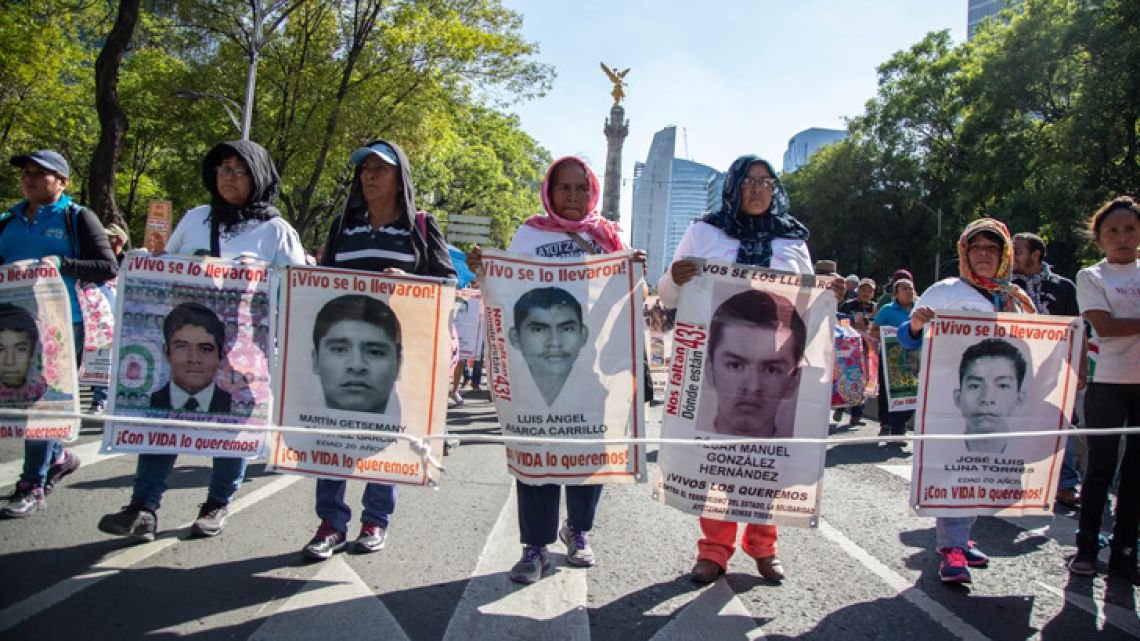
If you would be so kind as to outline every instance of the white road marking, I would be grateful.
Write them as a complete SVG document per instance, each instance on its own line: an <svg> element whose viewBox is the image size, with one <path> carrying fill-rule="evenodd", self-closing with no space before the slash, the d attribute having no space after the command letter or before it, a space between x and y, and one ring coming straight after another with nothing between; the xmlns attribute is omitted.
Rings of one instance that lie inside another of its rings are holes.
<svg viewBox="0 0 1140 641"><path fill-rule="evenodd" d="M725 579L721 577L682 608L671 621L657 632L649 641L737 641L743 639L753 641L764 638L763 633L756 624L755 620Z"/></svg>
<svg viewBox="0 0 1140 641"><path fill-rule="evenodd" d="M1095 618L1097 629L1103 629L1106 622L1127 633L1133 638L1140 638L1140 622L1135 611L1070 591L1062 590L1039 581L1035 581L1036 584L1050 593L1090 614Z"/></svg>
<svg viewBox="0 0 1140 641"><path fill-rule="evenodd" d="M318 572L276 612L267 619L250 638L250 641L307 641L313 639L336 639L367 638L397 641L408 641L408 636L391 613L345 560L345 556L341 553L324 562Z"/></svg>
<svg viewBox="0 0 1140 641"><path fill-rule="evenodd" d="M835 542L850 556L859 562L894 590L903 598L922 611L952 634L965 641L988 641L988 637L970 625L915 586L913 582L896 573L866 551L825 520L820 519L818 528L821 534Z"/></svg>
<svg viewBox="0 0 1140 641"><path fill-rule="evenodd" d="M63 444L80 458L81 468L120 456L123 454L100 454L101 441L94 441L73 447ZM8 461L0 464L0 484L10 484L14 485L23 469L23 460Z"/></svg>
<svg viewBox="0 0 1140 641"><path fill-rule="evenodd" d="M65 579L11 606L0 611L0 632L4 632L29 618L61 603L75 594L176 544L182 540L178 537L192 524L192 520L178 529L165 531L155 542L131 546L111 554L84 573ZM229 508L229 516L233 516L304 478L299 476L283 476L233 501Z"/></svg>
<svg viewBox="0 0 1140 641"><path fill-rule="evenodd" d="M552 567L540 582L527 586L517 585L509 580L508 573L521 554L518 533L516 490L512 482L511 490L481 554L472 577L468 583L444 634L444 641L460 641L528 639L588 641L590 636L587 606L587 569L562 565L562 554L551 554ZM562 548L557 542L550 550Z"/></svg>

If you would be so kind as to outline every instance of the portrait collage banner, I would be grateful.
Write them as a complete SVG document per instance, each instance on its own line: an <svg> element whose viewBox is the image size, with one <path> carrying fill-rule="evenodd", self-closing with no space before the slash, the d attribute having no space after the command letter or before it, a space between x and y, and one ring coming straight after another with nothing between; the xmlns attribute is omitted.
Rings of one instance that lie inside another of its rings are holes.
<svg viewBox="0 0 1140 641"><path fill-rule="evenodd" d="M504 435L564 439L566 443L548 444L506 443L507 469L523 483L567 485L644 482L646 467L644 444L583 444L575 440L641 438L644 434L642 312L644 279L642 265L632 263L632 252L562 259L538 259L493 251L483 252L483 289L487 332L488 379Z"/></svg>
<svg viewBox="0 0 1140 641"><path fill-rule="evenodd" d="M76 376L74 335L72 330L71 307L67 287L55 266L48 262L22 261L0 266L0 409L74 413L80 411ZM72 441L78 437L79 419L0 416L0 438L50 439Z"/></svg>
<svg viewBox="0 0 1140 641"><path fill-rule="evenodd" d="M901 411L914 410L917 405L918 380L921 357L921 349L906 349L897 341L897 327L884 326L880 328L881 336L881 366L883 370L886 389L879 392L887 394L888 411Z"/></svg>
<svg viewBox="0 0 1140 641"><path fill-rule="evenodd" d="M654 397L656 401L661 401L664 397L672 349L673 328L676 310L665 309L657 296L648 296L645 301L643 307L645 330L645 343Z"/></svg>
<svg viewBox="0 0 1140 641"><path fill-rule="evenodd" d="M448 381L451 373L451 338L449 322L456 297L455 282L424 277L317 267L288 267L282 294L281 335L279 369L275 377L278 403L277 424L288 427L336 429L346 433L334 435L285 432L274 435L269 467L278 471L317 477L421 485L438 480L438 470L427 468L408 440L390 438L392 433L419 437L443 435L445 429ZM429 450L437 459L442 457L443 439L429 440Z"/></svg>
<svg viewBox="0 0 1140 641"><path fill-rule="evenodd" d="M680 290L663 421L663 438L711 441L707 446L663 444L653 496L678 510L717 520L816 526L825 453L823 444L772 443L764 440L773 437L827 437L831 393L836 302L826 280L707 259L698 274ZM755 442L739 445L716 445L712 440L755 438Z"/></svg>
<svg viewBox="0 0 1140 641"><path fill-rule="evenodd" d="M266 262L166 255L155 257L145 252L132 252L123 263L116 298L116 327L112 356L110 411L111 415L210 422L264 428L271 415L270 367L273 361L276 273ZM102 452L181 453L235 457L265 456L268 438L264 430L217 430L109 422L104 434Z"/></svg>
<svg viewBox="0 0 1140 641"><path fill-rule="evenodd" d="M1073 408L1082 338L1079 318L985 312L941 311L925 326L915 434L931 435L998 434L1032 431L1056 431L1056 436L919 441L914 450L910 504L917 514L931 516L998 515L1051 515L1067 429Z"/></svg>
<svg viewBox="0 0 1140 641"><path fill-rule="evenodd" d="M483 304L480 289L464 289L457 292L454 324L459 344L458 357L461 360L477 359L481 357L485 332L484 326Z"/></svg>

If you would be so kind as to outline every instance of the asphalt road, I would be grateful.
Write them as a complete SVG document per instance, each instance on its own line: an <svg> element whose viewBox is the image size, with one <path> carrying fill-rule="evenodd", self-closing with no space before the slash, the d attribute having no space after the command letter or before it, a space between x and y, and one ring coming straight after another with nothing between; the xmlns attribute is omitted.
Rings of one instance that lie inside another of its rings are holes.
<svg viewBox="0 0 1140 641"><path fill-rule="evenodd" d="M647 485L607 486L591 541L600 562L591 570L565 566L560 543L553 546L554 570L535 586L514 586L505 575L520 554L513 487L500 444L466 443L445 458L447 470L439 489L402 488L385 550L371 555L340 554L324 563L304 563L299 551L316 529L313 479L264 473L262 464L253 464L222 536L207 540L188 539L188 526L204 497L210 462L202 457L180 457L159 516L160 536L154 543L135 545L97 532L98 517L128 503L134 456L98 457L99 425L86 425L76 445L85 465L48 498L47 510L25 520L0 521L0 638L5 639L386 639L400 640L569 639L616 641L715 639L852 639L1083 640L1140 638L1135 589L1119 579L1070 577L1063 564L1072 551L1075 512L1059 512L1052 518L980 518L973 536L993 560L988 569L975 570L972 587L946 587L938 581L932 519L909 516L906 505L911 448L891 445L834 446L828 453L821 524L817 529L782 528L779 550L789 578L778 586L758 577L751 559L738 552L727 576L709 587L694 586L688 579L700 534L695 518L653 502ZM449 429L458 435L498 433L494 412L484 393L449 413ZM22 442L0 440L0 491L10 492L22 461ZM877 423L850 430L832 428L836 439L877 434ZM347 496L358 506L362 484L350 483ZM660 411L651 412L650 436L658 434Z"/></svg>

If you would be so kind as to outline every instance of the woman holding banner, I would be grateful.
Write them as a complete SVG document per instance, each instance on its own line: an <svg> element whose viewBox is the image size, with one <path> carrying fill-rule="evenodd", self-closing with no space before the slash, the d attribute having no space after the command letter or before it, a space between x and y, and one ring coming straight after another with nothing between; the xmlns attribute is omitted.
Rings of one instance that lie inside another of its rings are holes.
<svg viewBox="0 0 1140 641"><path fill-rule="evenodd" d="M252 257L279 265L299 265L305 262L304 251L297 233L272 204L280 189L280 177L267 151L256 143L246 140L219 143L207 153L202 164L202 180L211 197L210 203L190 210L183 215L164 248L165 253L226 258ZM148 541L154 539L157 528L157 512L176 459L176 454L139 454L131 502L119 512L105 515L100 521L99 529L106 533ZM228 506L242 483L248 459L236 457L214 457L207 498L191 528L194 536L213 537L221 532L228 514Z"/></svg>
<svg viewBox="0 0 1140 641"><path fill-rule="evenodd" d="M402 149L390 142L377 140L352 152L353 179L345 209L332 223L320 262L324 266L397 274L405 273L454 279L457 275L439 226L434 217L416 209L409 162ZM306 558L326 560L347 546L347 526L353 512L344 499L347 482L341 479L319 478L316 483L316 512L321 521L316 533L301 551ZM360 533L354 544L355 551L362 553L374 552L383 548L389 523L396 504L396 487L390 484L367 483L364 493Z"/></svg>
<svg viewBox="0 0 1140 641"><path fill-rule="evenodd" d="M935 317L935 309L1035 313L1035 307L1024 291L1010 282L1013 251L1010 235L1004 223L992 218L981 218L967 225L959 238L958 249L960 276L942 280L925 291L916 303L908 321L900 326L896 337L905 349L917 349L921 347L924 326ZM970 583L969 567L985 567L990 560L969 538L976 516L936 518L937 548L940 556L939 575L943 583Z"/></svg>
<svg viewBox="0 0 1140 641"><path fill-rule="evenodd" d="M790 204L787 194L769 162L751 154L735 159L725 176L721 209L707 214L689 228L677 247L673 262L657 283L660 300L666 308L676 308L679 296L679 288L694 278L700 271L700 265L689 257L723 259L737 263L802 274L813 274L813 265L807 245L808 229L789 214ZM701 517L699 523L704 536L698 542L698 558L691 572L692 581L709 584L726 571L729 560L734 552L738 526L736 522ZM745 526L742 541L743 550L756 560L758 572L769 581L781 581L786 574L777 554L778 526L749 523ZM843 281L834 280L837 296L842 297Z"/></svg>
<svg viewBox="0 0 1140 641"><path fill-rule="evenodd" d="M602 217L597 210L601 193L599 182L593 170L580 158L569 156L556 160L546 172L541 193L545 213L533 216L517 229L508 248L509 252L541 257L566 258L620 252L628 249L618 235L619 225ZM567 547L567 563L581 567L592 567L596 561L587 536L593 525L603 485L566 485L567 520L560 525L558 520L562 489L558 484L529 485L516 480L522 557L512 568L509 576L513 582L528 584L537 582L549 567L547 546L559 538ZM474 270L481 264L481 251L476 247L468 257ZM645 263L645 252L637 250L634 261Z"/></svg>
<svg viewBox="0 0 1140 641"><path fill-rule="evenodd" d="M1120 197L1106 203L1091 217L1091 236L1106 257L1099 263L1081 270L1077 278L1077 296L1083 317L1094 327L1100 353L1085 394L1085 417L1089 428L1101 428L1140 425L1140 369L1136 364L1140 357L1140 259L1136 256L1140 242L1140 204L1130 197ZM1070 572L1077 575L1095 576L1097 569L1098 539L1109 486L1117 470L1120 435L1088 437L1089 458L1082 496L1076 555L1069 564ZM1137 569L1137 537L1140 524L1140 449L1135 433L1127 436L1123 458L1119 464L1120 477L1113 534L1110 545L1109 572L1124 577L1134 584L1140 584L1140 573Z"/></svg>
<svg viewBox="0 0 1140 641"><path fill-rule="evenodd" d="M893 301L880 307L871 324L869 332L874 344L882 345L881 326L897 328L908 320L915 301L915 291L913 281L903 277L896 278L898 271L896 276L892 276L890 291ZM886 421L881 421L880 436L905 434L905 423L914 415L914 410L889 411L886 375L888 364L884 358L879 369L879 385L878 408L880 417L886 417Z"/></svg>

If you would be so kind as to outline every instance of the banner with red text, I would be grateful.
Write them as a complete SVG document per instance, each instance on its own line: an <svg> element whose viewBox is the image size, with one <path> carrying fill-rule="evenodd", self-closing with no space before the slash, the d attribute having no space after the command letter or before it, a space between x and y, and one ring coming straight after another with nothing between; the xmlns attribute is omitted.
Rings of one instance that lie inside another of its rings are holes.
<svg viewBox="0 0 1140 641"><path fill-rule="evenodd" d="M643 271L628 252L569 259L535 258L486 250L483 260L483 289L488 341L487 350L490 384L504 435L564 439L566 443L506 443L507 469L523 483L567 485L644 482L646 465L644 444L582 444L575 440L639 438L644 435L642 321Z"/></svg>
<svg viewBox="0 0 1140 641"><path fill-rule="evenodd" d="M825 453L823 444L772 443L766 440L773 437L827 437L831 393L836 302L826 280L810 275L797 275L712 260L701 260L701 272L681 288L674 330L672 360L666 392L662 432L663 438L711 442L707 445L665 444L661 447L654 493L656 499L683 511L715 520L816 526ZM753 438L746 444L715 445L715 440Z"/></svg>
<svg viewBox="0 0 1140 641"><path fill-rule="evenodd" d="M278 403L277 424L286 427L336 429L338 434L277 433L273 438L270 469L316 477L421 485L438 480L438 470L428 468L409 442L387 436L396 433L419 437L443 435L445 429L451 348L449 320L456 297L455 281L407 275L394 275L320 267L289 267L283 288L279 369L275 379ZM428 440L430 454L442 458L443 439Z"/></svg>
<svg viewBox="0 0 1140 641"><path fill-rule="evenodd" d="M457 292L456 301L455 319L454 323L459 344L457 357L461 360L478 359L482 357L484 335L484 324L483 304L480 289L465 289Z"/></svg>
<svg viewBox="0 0 1140 641"><path fill-rule="evenodd" d="M917 514L933 516L999 515L1051 515L1068 424L1072 413L1080 354L1082 326L1077 318L988 312L937 311L935 318L925 326L915 432L924 435L1003 434L1030 431L1056 431L1054 436L919 441L914 450L910 503Z"/></svg>
<svg viewBox="0 0 1140 641"><path fill-rule="evenodd" d="M120 272L116 304L116 332L113 347L109 412L114 415L195 421L264 428L271 414L270 368L273 361L276 273L266 262L166 255L155 257L146 252L130 252ZM108 422L103 439L102 452L188 453L213 456L250 457L265 455L267 438L264 430L226 430L189 428Z"/></svg>
<svg viewBox="0 0 1140 641"><path fill-rule="evenodd" d="M0 409L76 413L80 410L76 375L74 338L71 319L71 306L67 288L54 264L38 261L22 261L0 266ZM77 439L79 420L67 418L27 418L0 415L0 438L48 439L70 441Z"/></svg>
<svg viewBox="0 0 1140 641"><path fill-rule="evenodd" d="M645 299L643 307L645 345L655 402L660 403L664 398L669 366L671 360L673 329L676 309L665 309L657 296L650 296Z"/></svg>

